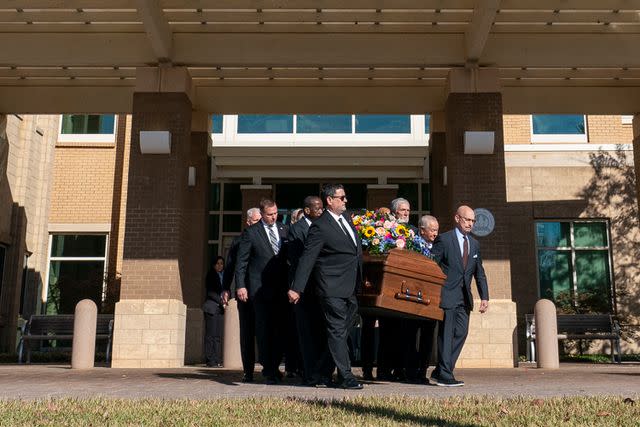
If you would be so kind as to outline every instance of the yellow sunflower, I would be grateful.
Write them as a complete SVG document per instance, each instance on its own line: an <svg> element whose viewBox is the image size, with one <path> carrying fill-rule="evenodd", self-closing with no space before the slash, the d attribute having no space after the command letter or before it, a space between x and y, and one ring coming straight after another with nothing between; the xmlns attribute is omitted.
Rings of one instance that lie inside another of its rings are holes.
<svg viewBox="0 0 640 427"><path fill-rule="evenodd" d="M409 236L409 232L407 228L403 225L398 225L396 228L396 232L398 235L407 237Z"/></svg>
<svg viewBox="0 0 640 427"><path fill-rule="evenodd" d="M361 222L361 217L359 216L355 216L352 221L354 225L355 226L359 225Z"/></svg>
<svg viewBox="0 0 640 427"><path fill-rule="evenodd" d="M373 227L369 226L368 226L364 229L363 233L366 238L370 238L374 236L375 234L375 230Z"/></svg>

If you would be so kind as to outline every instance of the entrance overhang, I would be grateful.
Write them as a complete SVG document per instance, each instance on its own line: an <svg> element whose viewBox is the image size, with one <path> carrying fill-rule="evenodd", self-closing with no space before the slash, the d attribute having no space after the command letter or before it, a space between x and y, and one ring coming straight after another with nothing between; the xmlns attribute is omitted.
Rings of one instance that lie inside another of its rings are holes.
<svg viewBox="0 0 640 427"><path fill-rule="evenodd" d="M637 112L640 99L640 0L550 0L525 2L514 0L318 0L196 0L11 0L0 11L0 113L42 113L131 112L137 67L187 67L194 87L194 110L221 113L420 113L443 110L449 71L464 68L492 68L498 70L504 113L565 113L616 114Z"/></svg>

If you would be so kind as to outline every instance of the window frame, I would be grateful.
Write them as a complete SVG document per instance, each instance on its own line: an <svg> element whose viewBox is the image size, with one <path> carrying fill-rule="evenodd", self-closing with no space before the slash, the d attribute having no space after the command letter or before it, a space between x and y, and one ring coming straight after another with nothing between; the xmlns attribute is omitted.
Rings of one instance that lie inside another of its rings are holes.
<svg viewBox="0 0 640 427"><path fill-rule="evenodd" d="M66 114L59 114L59 121L57 143L86 143L111 144L115 143L118 130L118 114L113 114L114 118L114 126L113 133L109 134L80 134L76 133L70 134L62 134L63 116ZM85 113L85 115L110 115L112 114L89 113Z"/></svg>
<svg viewBox="0 0 640 427"><path fill-rule="evenodd" d="M550 143L557 142L564 143L568 142L579 143L588 143L588 124L587 115L583 115L584 128L585 130L583 134L534 134L533 117L535 115L544 115L542 114L529 114L530 122L530 138L532 143Z"/></svg>
<svg viewBox="0 0 640 427"><path fill-rule="evenodd" d="M544 298L541 294L540 275L540 269L538 251L543 250L550 250L570 252L571 266L571 287L573 308L579 307L577 300L578 290L578 286L576 266L576 251L599 250L607 250L607 255L609 282L609 301L611 310L611 314L617 314L617 300L614 279L612 245L611 238L610 221L605 218L582 218L570 219L566 218L558 219L533 219L534 248L536 268L537 296L537 300ZM574 241L574 223L603 223L606 231L607 246L580 247L576 247ZM570 246L557 246L553 247L545 246L538 246L537 237L537 223L569 223L569 234Z"/></svg>
<svg viewBox="0 0 640 427"><path fill-rule="evenodd" d="M425 115L410 115L410 133L355 133L355 115L351 114L351 133L297 133L297 114L293 114L293 133L245 133L239 134L237 130L238 122L238 115L223 115L223 133L211 133L214 146L254 147L258 146L263 147L349 147L388 146L398 147L409 146L427 146L429 142L429 134L425 132Z"/></svg>
<svg viewBox="0 0 640 427"><path fill-rule="evenodd" d="M48 240L47 262L45 276L45 280L43 284L41 297L42 301L42 308L43 314L46 313L49 291L50 269L52 260L62 262L66 261L77 262L87 261L88 262L103 261L103 275L101 295L101 300L104 304L107 294L107 275L108 267L109 239L110 233L97 231L95 232L88 232L84 231L80 232L72 231L49 231ZM105 236L105 249L103 257L52 257L51 254L53 239L53 235L94 235Z"/></svg>

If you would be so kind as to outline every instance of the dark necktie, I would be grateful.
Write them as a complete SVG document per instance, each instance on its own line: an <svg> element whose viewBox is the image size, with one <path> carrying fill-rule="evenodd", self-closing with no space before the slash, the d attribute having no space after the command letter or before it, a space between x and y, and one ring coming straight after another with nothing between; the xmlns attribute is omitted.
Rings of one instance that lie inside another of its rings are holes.
<svg viewBox="0 0 640 427"><path fill-rule="evenodd" d="M276 237L274 226L272 225L270 226L269 227L269 237L270 243L275 254L277 255L279 252L279 248L277 236Z"/></svg>
<svg viewBox="0 0 640 427"><path fill-rule="evenodd" d="M469 251L469 246L468 239L466 235L464 235L463 238L463 252L462 256L463 266L466 269L468 261Z"/></svg>
<svg viewBox="0 0 640 427"><path fill-rule="evenodd" d="M339 223L344 233L349 239L352 243L354 243L352 238L350 234L347 230L342 218L341 216L338 220Z"/></svg>

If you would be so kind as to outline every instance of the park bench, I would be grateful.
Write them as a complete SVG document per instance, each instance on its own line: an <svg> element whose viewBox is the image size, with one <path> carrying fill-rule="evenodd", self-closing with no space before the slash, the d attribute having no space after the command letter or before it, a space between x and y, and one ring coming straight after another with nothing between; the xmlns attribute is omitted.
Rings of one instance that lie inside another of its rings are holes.
<svg viewBox="0 0 640 427"><path fill-rule="evenodd" d="M64 340L72 340L74 329L74 315L32 315L27 323L22 326L22 332L18 348L18 362L22 364L23 358L23 353L25 349L27 358L26 363L30 363L31 353L31 342L36 341L42 345L43 341ZM106 358L107 364L110 360L110 352L113 333L114 314L98 314L97 318L96 333L96 340L107 340L106 351Z"/></svg>
<svg viewBox="0 0 640 427"><path fill-rule="evenodd" d="M616 362L615 352L617 352L617 362L621 363L620 336L620 328L618 322L609 314L557 314L557 334L558 340L562 340L575 339L580 340L584 339L589 340L609 340L611 343L611 356L612 362ZM535 341L536 337L535 318L534 314L525 314L526 325L527 355L527 361L535 361Z"/></svg>

